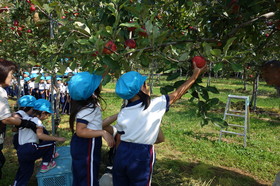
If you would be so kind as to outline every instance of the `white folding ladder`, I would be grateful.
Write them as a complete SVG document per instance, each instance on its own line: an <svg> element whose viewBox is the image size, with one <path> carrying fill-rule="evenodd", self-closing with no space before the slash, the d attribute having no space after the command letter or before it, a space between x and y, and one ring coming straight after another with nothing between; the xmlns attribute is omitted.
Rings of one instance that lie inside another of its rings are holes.
<svg viewBox="0 0 280 186"><path fill-rule="evenodd" d="M241 133L225 130L220 130L219 142L220 141L221 141L222 134L225 133L239 135L244 137L244 146L245 148L247 144L246 143L247 133L249 130L249 96L242 96L232 95L228 95L228 97L225 110L223 119L226 121L228 121L228 126L230 127L243 128L243 132ZM231 109L231 105L232 99L239 99L244 101L244 109L240 110L233 110ZM236 124L230 123L230 117L237 117L244 118L244 120L243 125Z"/></svg>

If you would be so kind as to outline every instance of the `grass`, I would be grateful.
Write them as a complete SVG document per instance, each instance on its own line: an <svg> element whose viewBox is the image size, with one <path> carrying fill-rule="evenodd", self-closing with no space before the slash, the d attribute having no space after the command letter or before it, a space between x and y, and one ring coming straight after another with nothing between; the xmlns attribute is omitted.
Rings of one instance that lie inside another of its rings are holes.
<svg viewBox="0 0 280 186"><path fill-rule="evenodd" d="M279 152L280 140L279 134L280 128L280 98L276 96L276 91L273 87L267 86L264 82L260 82L259 95L257 102L258 112L254 113L250 112L250 131L247 143L247 148L243 148L243 137L232 135L223 136L222 142L218 142L219 132L219 128L211 124L203 127L200 126L200 118L196 118L196 101L192 102L189 101L190 95L186 94L175 104L171 106L170 111L165 114L162 123L162 128L165 135L166 142L156 145L157 156L157 160L154 171L152 185L215 185L231 186L236 185L272 185L276 175L280 169L280 150ZM222 118L228 94L251 96L252 86L248 85L248 91L242 91L243 86L242 81L237 79L211 79L211 86L216 86L219 90L221 94L210 94L211 98L216 97L220 99L220 103L212 109L210 114ZM4 178L0 184L7 185L12 184L17 167L16 151L11 148L11 133L9 129L4 150L7 161L4 167ZM119 111L122 102L114 93L114 84L110 83L104 87L104 92L103 97L106 101L107 107L103 113L103 117L111 115ZM67 138L67 140L63 145L70 143L71 135L68 125L68 117L63 115L61 124L59 126L59 135ZM154 93L159 96L159 86L169 83L161 79L160 83L155 84ZM34 176L31 181L30 185L36 185L36 180ZM103 145L104 154L108 151L108 147ZM50 121L46 124L50 127ZM205 78L203 82L207 82Z"/></svg>

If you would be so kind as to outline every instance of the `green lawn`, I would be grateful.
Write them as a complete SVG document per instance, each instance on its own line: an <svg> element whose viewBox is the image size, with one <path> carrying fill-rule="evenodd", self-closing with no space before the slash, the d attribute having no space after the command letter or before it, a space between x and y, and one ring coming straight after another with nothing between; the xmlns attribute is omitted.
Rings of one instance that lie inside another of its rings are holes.
<svg viewBox="0 0 280 186"><path fill-rule="evenodd" d="M171 107L169 112L166 113L162 122L162 128L166 138L164 143L156 145L157 159L153 176L153 185L165 186L176 185L264 185L271 185L275 179L275 175L280 171L280 139L279 135L280 127L280 98L276 96L276 90L272 87L268 86L262 81L259 88L259 95L257 103L258 110L257 114L252 112L250 114L250 129L249 138L247 141L247 148L243 148L243 137L232 135L223 136L222 142L218 142L219 134L219 128L212 124L202 127L200 125L200 118L196 118L196 101L192 102L189 101L190 95L188 94ZM211 79L211 86L216 86L219 90L221 94L210 94L211 98L216 97L220 99L220 103L211 110L210 114L222 118L228 94L251 96L252 85L248 85L248 90L243 92L243 81L234 79ZM4 167L4 179L0 181L0 185L7 185L12 184L17 167L17 160L15 151L11 146L11 133L9 129L8 135L6 141L4 152L7 158L7 161ZM103 114L104 118L119 111L122 101L114 93L114 84L110 83L104 87L103 97L106 101L106 109ZM60 135L69 139L62 145L69 144L71 136L68 126L68 117L64 114L58 131ZM162 79L160 84L156 83L154 89L154 94L159 95L159 87L168 83ZM36 185L36 179L32 178L30 185ZM104 144L103 147L104 153L109 149ZM203 79L204 86L207 79ZM50 121L45 124L50 126Z"/></svg>

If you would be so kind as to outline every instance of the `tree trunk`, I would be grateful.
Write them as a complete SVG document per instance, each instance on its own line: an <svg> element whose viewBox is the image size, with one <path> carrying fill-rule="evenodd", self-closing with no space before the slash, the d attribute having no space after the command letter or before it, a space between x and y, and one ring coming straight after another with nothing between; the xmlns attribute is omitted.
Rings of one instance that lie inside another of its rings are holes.
<svg viewBox="0 0 280 186"><path fill-rule="evenodd" d="M257 95L259 80L259 74L257 74L254 81L253 86L253 90L252 97L251 101L250 106L254 112L256 111L257 99Z"/></svg>
<svg viewBox="0 0 280 186"><path fill-rule="evenodd" d="M207 86L210 86L211 80L211 76L212 66L212 62L210 62L208 74Z"/></svg>
<svg viewBox="0 0 280 186"><path fill-rule="evenodd" d="M247 78L246 68L244 68L243 77L243 90L246 91L247 89L247 82L246 78Z"/></svg>
<svg viewBox="0 0 280 186"><path fill-rule="evenodd" d="M277 96L280 97L280 87L275 87L275 88L277 92Z"/></svg>

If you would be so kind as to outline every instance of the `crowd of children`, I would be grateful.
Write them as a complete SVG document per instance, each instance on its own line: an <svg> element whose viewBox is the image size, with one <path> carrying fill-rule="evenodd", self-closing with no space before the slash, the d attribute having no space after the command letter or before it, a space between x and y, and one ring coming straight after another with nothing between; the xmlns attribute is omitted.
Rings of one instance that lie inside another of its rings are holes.
<svg viewBox="0 0 280 186"><path fill-rule="evenodd" d="M24 72L20 78L19 84L16 78L13 78L10 86L5 87L5 89L7 93L10 97L16 97L17 95L22 96L27 95L31 95L35 97L37 99L45 99L51 101L51 93L52 95L51 87L51 83L52 77L50 76L44 76L44 74L40 74L40 79L38 83L36 80L39 75L35 73L31 74L28 72ZM53 90L55 104L58 104L59 111L63 114L70 114L70 100L68 88L68 83L62 80L66 78L56 77L56 82L54 83ZM55 106L55 110L57 107Z"/></svg>
<svg viewBox="0 0 280 186"><path fill-rule="evenodd" d="M101 155L102 137L106 141L109 147L114 147L115 151L112 175L109 179L113 185L119 186L130 185L151 185L151 181L155 157L154 145L162 137L162 133L160 129L161 120L165 113L169 110L169 106L182 97L206 68L207 67L199 68L193 63L194 68L193 75L187 80L176 90L172 93L151 99L149 88L146 83L146 77L137 72L133 71L123 74L118 80L116 86L116 94L126 102L118 113L102 120L102 110L100 101L104 99L100 98L102 76L86 72L82 72L75 75L70 79L68 88L66 83L62 83L60 78L56 78L56 85L53 91L50 91L51 76L42 76L39 83L35 82L36 75L25 72L23 75L23 82L21 91L23 96L18 100L19 110L12 116L23 121L28 120L35 124L35 127L22 127L18 124L18 134L14 136L14 145L17 151L19 166L15 179L14 185L27 185L34 169L34 164L37 159L42 158L41 172L46 172L56 166L54 159L58 156L55 149L56 142L64 142L66 138L51 136L49 135L42 122L48 118L53 112L50 101L51 97L60 97L59 102L62 109L70 99L72 106L69 121L70 127L73 133L70 148L72 160L73 186L88 186L99 185L99 166L101 159ZM113 127L109 125L117 120L117 124Z"/></svg>

